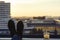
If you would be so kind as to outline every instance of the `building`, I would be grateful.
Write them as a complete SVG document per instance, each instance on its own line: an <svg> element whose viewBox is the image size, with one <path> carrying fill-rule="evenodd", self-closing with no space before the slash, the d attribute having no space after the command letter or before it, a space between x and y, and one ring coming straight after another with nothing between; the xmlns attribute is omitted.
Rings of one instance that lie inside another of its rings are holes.
<svg viewBox="0 0 60 40"><path fill-rule="evenodd" d="M10 3L7 3L3 1L0 1L0 29L8 28L7 27L8 20L10 17Z"/></svg>

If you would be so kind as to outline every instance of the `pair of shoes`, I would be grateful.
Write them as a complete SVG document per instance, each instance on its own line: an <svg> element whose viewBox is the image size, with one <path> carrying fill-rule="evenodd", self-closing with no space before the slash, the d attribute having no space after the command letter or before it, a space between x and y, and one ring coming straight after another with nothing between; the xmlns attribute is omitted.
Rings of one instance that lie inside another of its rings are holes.
<svg viewBox="0 0 60 40"><path fill-rule="evenodd" d="M8 28L10 32L12 38L14 34L15 35L16 34L21 36L22 37L24 26L22 21L19 21L17 24L17 32L15 29L15 24L13 20L9 20L8 23Z"/></svg>

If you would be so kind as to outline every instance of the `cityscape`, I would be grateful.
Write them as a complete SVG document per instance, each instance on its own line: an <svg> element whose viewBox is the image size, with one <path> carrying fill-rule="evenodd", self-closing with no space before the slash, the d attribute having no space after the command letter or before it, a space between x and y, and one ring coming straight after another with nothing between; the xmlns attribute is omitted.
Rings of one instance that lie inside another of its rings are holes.
<svg viewBox="0 0 60 40"><path fill-rule="evenodd" d="M23 40L46 40L44 38L46 37L44 35L46 34L47 35L46 38L48 40L60 40L60 16L35 16L27 17L29 16L16 17L12 17L10 12L12 11L10 10L11 6L10 8L11 4L10 2L0 1L0 40L11 40L10 32L9 31L8 26L8 22L11 18L14 22L16 27L16 23L17 24L19 20L22 20L24 25L23 36Z"/></svg>

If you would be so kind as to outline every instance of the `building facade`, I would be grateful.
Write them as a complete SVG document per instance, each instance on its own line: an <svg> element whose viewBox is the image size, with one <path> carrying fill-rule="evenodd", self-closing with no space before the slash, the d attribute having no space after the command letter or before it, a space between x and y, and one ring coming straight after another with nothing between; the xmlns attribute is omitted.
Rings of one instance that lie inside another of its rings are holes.
<svg viewBox="0 0 60 40"><path fill-rule="evenodd" d="M7 3L3 1L0 1L0 29L4 29L7 28L8 19L10 18L10 3Z"/></svg>

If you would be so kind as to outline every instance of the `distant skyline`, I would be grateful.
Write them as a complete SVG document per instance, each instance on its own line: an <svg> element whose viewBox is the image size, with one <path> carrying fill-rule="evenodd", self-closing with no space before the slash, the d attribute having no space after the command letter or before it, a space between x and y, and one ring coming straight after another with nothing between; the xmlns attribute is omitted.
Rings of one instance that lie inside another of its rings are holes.
<svg viewBox="0 0 60 40"><path fill-rule="evenodd" d="M11 4L11 15L12 17L16 17L19 16L17 17L22 16L60 16L60 0L0 0L3 1L10 2Z"/></svg>

